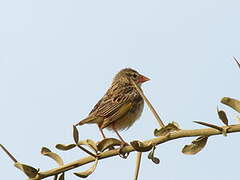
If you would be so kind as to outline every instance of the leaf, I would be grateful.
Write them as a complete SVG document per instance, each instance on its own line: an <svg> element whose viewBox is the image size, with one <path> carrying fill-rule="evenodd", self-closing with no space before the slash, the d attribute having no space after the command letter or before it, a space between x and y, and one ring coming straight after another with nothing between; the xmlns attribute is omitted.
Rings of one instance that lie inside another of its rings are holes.
<svg viewBox="0 0 240 180"><path fill-rule="evenodd" d="M196 154L202 150L205 146L207 142L208 138L208 136L201 136L199 137L195 140L191 142L193 143L189 145L185 145L183 149L182 148L182 153L190 155L192 155Z"/></svg>
<svg viewBox="0 0 240 180"><path fill-rule="evenodd" d="M55 147L60 150L66 151L74 148L75 146L76 148L76 144L71 144L67 145L61 144L57 144Z"/></svg>
<svg viewBox="0 0 240 180"><path fill-rule="evenodd" d="M59 180L65 180L65 177L63 172L58 179Z"/></svg>
<svg viewBox="0 0 240 180"><path fill-rule="evenodd" d="M103 140L97 144L97 149L102 152L110 147L117 146L119 146L123 143L119 140L114 138L107 138Z"/></svg>
<svg viewBox="0 0 240 180"><path fill-rule="evenodd" d="M154 131L154 135L157 136L164 136L170 133L171 132L177 131L180 130L179 125L175 122L171 122L173 123L170 123L164 127L160 129L155 129Z"/></svg>
<svg viewBox="0 0 240 180"><path fill-rule="evenodd" d="M156 147L155 146L151 149L153 150L148 154L148 159L151 159L153 163L154 162L155 164L159 164L160 163L160 159L154 156L155 151Z"/></svg>
<svg viewBox="0 0 240 180"><path fill-rule="evenodd" d="M226 126L228 126L228 119L226 114L223 110L219 110L217 107L217 112L219 117Z"/></svg>
<svg viewBox="0 0 240 180"><path fill-rule="evenodd" d="M83 178L85 178L92 174L95 170L97 166L98 162L98 158L96 158L94 163L92 167L87 170L83 172L73 173L77 176Z"/></svg>
<svg viewBox="0 0 240 180"><path fill-rule="evenodd" d="M232 98L227 97L223 97L225 98L222 98L221 103L222 103L232 108L238 112L240 113L240 101Z"/></svg>
<svg viewBox="0 0 240 180"><path fill-rule="evenodd" d="M45 147L42 147L41 151L41 155L42 154L51 158L57 162L59 166L62 166L64 163L62 159L59 155L55 153L50 151L51 150Z"/></svg>
<svg viewBox="0 0 240 180"><path fill-rule="evenodd" d="M13 165L24 172L29 178L33 178L38 174L39 170L40 169L35 169L35 168L25 164L22 164L18 162L17 162Z"/></svg>
<svg viewBox="0 0 240 180"><path fill-rule="evenodd" d="M78 142L79 145L87 145L88 146L96 152L98 152L98 148L96 143L92 140L90 139L86 139L88 140L83 140Z"/></svg>
<svg viewBox="0 0 240 180"><path fill-rule="evenodd" d="M233 57L239 68L240 68L240 64L238 60L234 57Z"/></svg>
<svg viewBox="0 0 240 180"><path fill-rule="evenodd" d="M129 144L121 144L121 147L119 149L118 154L121 158L126 159L127 159L128 155L129 157L130 152L124 152L123 150L125 147L126 146Z"/></svg>
<svg viewBox="0 0 240 180"><path fill-rule="evenodd" d="M135 141L130 142L130 143L136 151L141 152L145 152L150 151L153 147L152 143L150 142L147 144L137 140Z"/></svg>
<svg viewBox="0 0 240 180"><path fill-rule="evenodd" d="M78 143L79 139L79 133L77 128L75 127L77 126L73 126L73 137L76 144Z"/></svg>

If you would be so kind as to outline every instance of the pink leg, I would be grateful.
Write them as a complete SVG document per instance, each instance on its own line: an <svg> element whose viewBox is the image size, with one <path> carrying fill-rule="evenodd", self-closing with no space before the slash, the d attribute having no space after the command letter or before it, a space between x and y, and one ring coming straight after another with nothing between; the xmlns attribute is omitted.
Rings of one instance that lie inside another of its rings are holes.
<svg viewBox="0 0 240 180"><path fill-rule="evenodd" d="M104 139L106 139L106 137L104 133L103 132L102 128L99 126L98 127L103 138Z"/></svg>
<svg viewBox="0 0 240 180"><path fill-rule="evenodd" d="M113 129L117 135L124 144L127 144L123 139L118 132L114 127L113 125L112 127Z"/></svg>

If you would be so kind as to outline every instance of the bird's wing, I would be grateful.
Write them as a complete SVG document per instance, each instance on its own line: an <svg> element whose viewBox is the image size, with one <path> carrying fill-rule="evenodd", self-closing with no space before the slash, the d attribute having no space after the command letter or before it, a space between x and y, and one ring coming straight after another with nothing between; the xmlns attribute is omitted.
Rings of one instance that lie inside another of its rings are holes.
<svg viewBox="0 0 240 180"><path fill-rule="evenodd" d="M109 116L105 118L104 119L102 125L101 123L101 128L105 128L106 127L115 121L124 116L129 112L132 107L132 103L131 102L127 102L129 103L126 103L122 105L116 109L115 108L115 112Z"/></svg>
<svg viewBox="0 0 240 180"><path fill-rule="evenodd" d="M101 117L104 119L103 123L105 127L109 125L109 124L125 115L130 110L132 106L132 102L131 99L132 95L131 92L123 93L124 92L120 93L106 93L106 94L102 99L102 100L98 102L96 106L97 106L92 114L93 115L96 117ZM123 91L127 89L125 88L124 88Z"/></svg>
<svg viewBox="0 0 240 180"><path fill-rule="evenodd" d="M115 97L103 99L96 110L96 112L95 116L99 116L102 117L107 118L111 116L117 112L121 107L129 103L130 102L128 96L125 95L120 97L115 98Z"/></svg>

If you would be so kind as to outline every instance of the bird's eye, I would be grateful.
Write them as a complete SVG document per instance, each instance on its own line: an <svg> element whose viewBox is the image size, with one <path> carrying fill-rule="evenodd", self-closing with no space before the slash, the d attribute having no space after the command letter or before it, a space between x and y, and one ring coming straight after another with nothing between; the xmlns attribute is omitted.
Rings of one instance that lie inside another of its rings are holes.
<svg viewBox="0 0 240 180"><path fill-rule="evenodd" d="M132 75L135 80L137 78L137 74L134 74Z"/></svg>

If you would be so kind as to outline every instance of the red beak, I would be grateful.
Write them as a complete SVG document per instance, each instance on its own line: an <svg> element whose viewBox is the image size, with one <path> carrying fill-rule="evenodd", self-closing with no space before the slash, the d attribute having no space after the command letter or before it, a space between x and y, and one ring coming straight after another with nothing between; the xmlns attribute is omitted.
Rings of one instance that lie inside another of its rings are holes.
<svg viewBox="0 0 240 180"><path fill-rule="evenodd" d="M142 75L141 75L138 80L139 83L143 83L150 80L149 78Z"/></svg>

